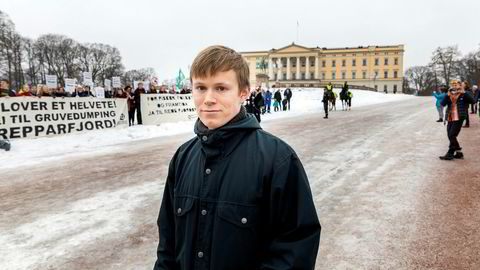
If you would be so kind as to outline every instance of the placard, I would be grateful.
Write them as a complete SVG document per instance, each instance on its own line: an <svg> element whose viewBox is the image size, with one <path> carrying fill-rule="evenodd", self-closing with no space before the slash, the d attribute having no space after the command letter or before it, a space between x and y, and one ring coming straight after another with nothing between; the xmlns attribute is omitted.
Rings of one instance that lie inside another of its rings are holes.
<svg viewBox="0 0 480 270"><path fill-rule="evenodd" d="M50 88L56 88L58 87L57 80L57 76L55 75L45 75L46 83L47 87Z"/></svg>
<svg viewBox="0 0 480 270"><path fill-rule="evenodd" d="M76 84L75 79L66 78L65 81L65 91L71 94L72 93L75 91Z"/></svg>
<svg viewBox="0 0 480 270"><path fill-rule="evenodd" d="M159 125L163 123L172 122L191 120L197 118L196 110L193 101L193 96L190 94L141 94L141 99L142 121L144 125Z"/></svg>
<svg viewBox="0 0 480 270"><path fill-rule="evenodd" d="M114 85L111 85L115 88L121 88L121 81L120 77L112 77L112 84Z"/></svg>

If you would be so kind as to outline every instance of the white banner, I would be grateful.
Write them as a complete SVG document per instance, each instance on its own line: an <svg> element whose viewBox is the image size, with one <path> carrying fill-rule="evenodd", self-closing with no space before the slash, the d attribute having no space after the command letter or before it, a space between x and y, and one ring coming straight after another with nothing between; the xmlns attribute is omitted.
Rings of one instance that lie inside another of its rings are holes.
<svg viewBox="0 0 480 270"><path fill-rule="evenodd" d="M79 98L67 98L61 99L49 97L43 97L40 99L36 97L18 97L14 98L0 98L0 139L11 139L32 138L44 136L51 136L93 130L118 127L121 126L128 126L128 112L126 99L100 99L87 97Z"/></svg>
<svg viewBox="0 0 480 270"><path fill-rule="evenodd" d="M66 78L65 81L65 91L71 93L73 93L75 90L76 85L75 80L76 79L72 79Z"/></svg>
<svg viewBox="0 0 480 270"><path fill-rule="evenodd" d="M120 77L112 77L112 81L114 89L115 88L121 88L121 81Z"/></svg>
<svg viewBox="0 0 480 270"><path fill-rule="evenodd" d="M105 79L104 82L105 91L106 90L108 91L111 90L111 80L107 79Z"/></svg>
<svg viewBox="0 0 480 270"><path fill-rule="evenodd" d="M45 75L46 79L46 84L48 88L57 88L58 84L57 86L57 76L55 75Z"/></svg>
<svg viewBox="0 0 480 270"><path fill-rule="evenodd" d="M92 75L92 73L90 72L83 72L83 83L84 85L93 86Z"/></svg>
<svg viewBox="0 0 480 270"><path fill-rule="evenodd" d="M193 98L191 94L141 94L141 108L142 120L144 125L158 125L164 123L171 122L184 121L197 118L196 110L193 102Z"/></svg>

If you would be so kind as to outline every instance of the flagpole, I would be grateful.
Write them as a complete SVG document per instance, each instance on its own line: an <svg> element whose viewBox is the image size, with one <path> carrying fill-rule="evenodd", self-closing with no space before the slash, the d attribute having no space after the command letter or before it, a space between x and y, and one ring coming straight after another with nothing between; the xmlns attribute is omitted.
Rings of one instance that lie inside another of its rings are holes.
<svg viewBox="0 0 480 270"><path fill-rule="evenodd" d="M297 45L299 42L299 37L298 39L299 33L299 23L297 19Z"/></svg>

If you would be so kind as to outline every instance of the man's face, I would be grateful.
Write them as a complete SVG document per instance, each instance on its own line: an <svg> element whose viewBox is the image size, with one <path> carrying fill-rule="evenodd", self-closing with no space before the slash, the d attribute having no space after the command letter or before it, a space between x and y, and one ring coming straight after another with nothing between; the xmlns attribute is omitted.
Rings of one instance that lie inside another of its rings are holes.
<svg viewBox="0 0 480 270"><path fill-rule="evenodd" d="M459 90L463 89L462 88L462 83L457 83L456 85L456 89Z"/></svg>
<svg viewBox="0 0 480 270"><path fill-rule="evenodd" d="M8 82L4 81L1 81L0 84L0 89L8 89L9 87Z"/></svg>
<svg viewBox="0 0 480 270"><path fill-rule="evenodd" d="M235 72L232 70L221 72L205 78L192 77L193 87L193 92L192 92L197 113L202 123L210 129L215 129L223 126L239 113L241 106L246 99L248 94L247 88L241 90L240 92Z"/></svg>
<svg viewBox="0 0 480 270"><path fill-rule="evenodd" d="M142 83L139 83L138 86L139 89L143 89L144 87Z"/></svg>

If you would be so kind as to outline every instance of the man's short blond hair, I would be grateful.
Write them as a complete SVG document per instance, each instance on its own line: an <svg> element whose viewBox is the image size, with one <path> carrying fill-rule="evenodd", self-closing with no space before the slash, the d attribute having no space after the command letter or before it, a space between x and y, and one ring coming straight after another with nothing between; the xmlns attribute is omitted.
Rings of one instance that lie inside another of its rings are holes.
<svg viewBox="0 0 480 270"><path fill-rule="evenodd" d="M206 48L197 55L192 64L190 72L190 81L192 82L192 77L205 78L214 75L219 72L225 72L231 70L235 72L240 92L250 87L249 76L249 68L247 63L243 57L234 50L224 46L219 45L215 45Z"/></svg>

